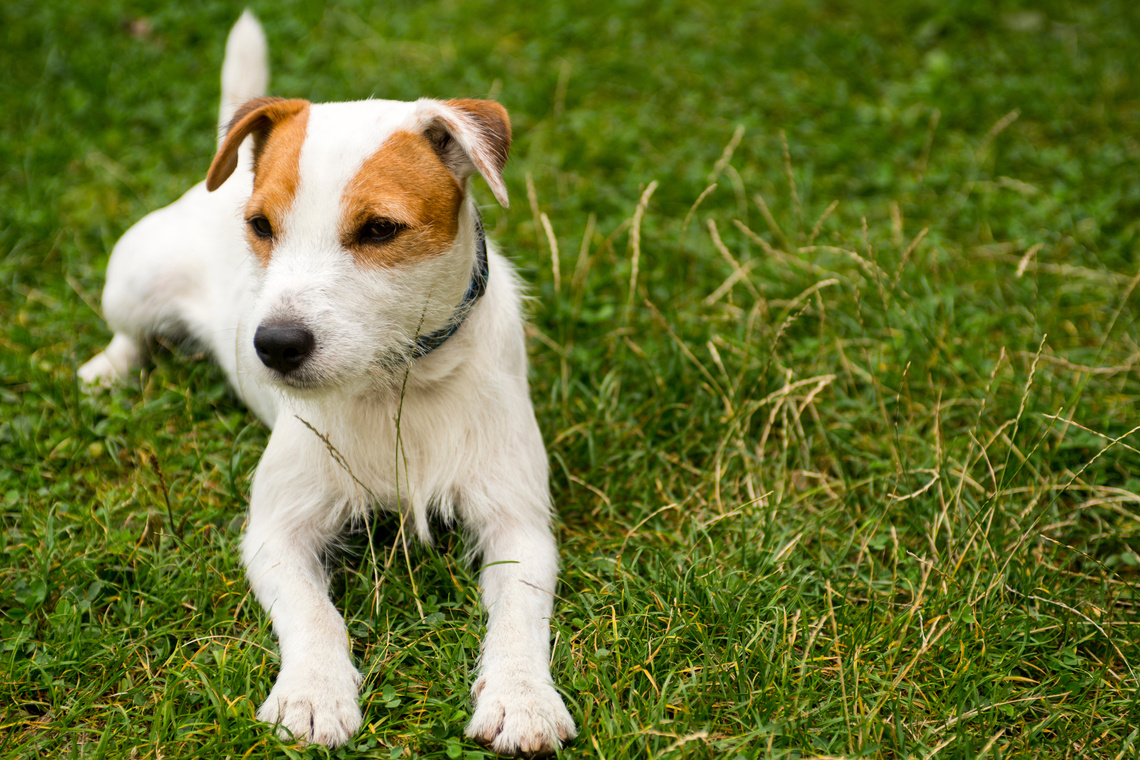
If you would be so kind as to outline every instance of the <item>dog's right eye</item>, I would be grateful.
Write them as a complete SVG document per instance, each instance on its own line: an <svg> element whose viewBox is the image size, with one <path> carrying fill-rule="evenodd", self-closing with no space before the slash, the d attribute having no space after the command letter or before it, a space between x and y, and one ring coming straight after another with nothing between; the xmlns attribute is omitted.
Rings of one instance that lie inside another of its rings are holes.
<svg viewBox="0 0 1140 760"><path fill-rule="evenodd" d="M264 216L258 215L247 220L247 223L258 237L269 238L273 236L273 229L268 219Z"/></svg>

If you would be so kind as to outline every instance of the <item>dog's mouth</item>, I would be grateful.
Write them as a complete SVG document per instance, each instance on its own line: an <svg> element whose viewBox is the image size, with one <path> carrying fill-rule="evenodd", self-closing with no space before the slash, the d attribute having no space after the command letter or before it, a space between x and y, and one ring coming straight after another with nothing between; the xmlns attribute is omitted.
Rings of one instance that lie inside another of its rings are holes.
<svg viewBox="0 0 1140 760"><path fill-rule="evenodd" d="M311 391L324 387L324 383L317 379L311 378L299 372L283 373L274 370L270 370L271 379L276 383L288 389L298 391Z"/></svg>
<svg viewBox="0 0 1140 760"><path fill-rule="evenodd" d="M287 372L283 372L267 365L264 370L266 379L284 393L300 397L308 397L321 394L343 384L326 374L319 371L314 367L312 362L306 362L302 365Z"/></svg>

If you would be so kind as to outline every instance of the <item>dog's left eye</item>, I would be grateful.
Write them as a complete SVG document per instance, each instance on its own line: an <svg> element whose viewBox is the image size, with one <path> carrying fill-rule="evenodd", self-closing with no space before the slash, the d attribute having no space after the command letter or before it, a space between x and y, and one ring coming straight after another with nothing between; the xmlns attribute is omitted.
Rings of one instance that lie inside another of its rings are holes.
<svg viewBox="0 0 1140 760"><path fill-rule="evenodd" d="M371 221L360 228L359 238L363 242L376 243L388 241L396 235L400 229L400 225L390 220L383 219Z"/></svg>

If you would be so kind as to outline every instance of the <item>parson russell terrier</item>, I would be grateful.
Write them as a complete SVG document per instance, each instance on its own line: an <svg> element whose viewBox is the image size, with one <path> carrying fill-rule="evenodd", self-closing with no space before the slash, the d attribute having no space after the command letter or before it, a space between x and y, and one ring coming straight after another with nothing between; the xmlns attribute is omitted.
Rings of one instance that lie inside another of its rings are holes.
<svg viewBox="0 0 1140 760"><path fill-rule="evenodd" d="M502 754L536 755L553 752L577 732L549 673L551 613L558 565L546 455L528 395L520 287L511 266L487 241L467 181L479 172L501 205L508 204L502 174L510 143L508 114L498 103L476 100L367 101L325 104L263 97L269 79L265 38L256 20L247 11L229 35L223 68L220 145L203 183L136 224L116 243L108 267L102 306L115 337L78 374L91 387L113 382L140 366L149 343L158 337L200 345L222 366L236 392L273 431L254 478L242 553L254 594L272 618L282 654L279 678L256 715L303 740L334 746L346 742L361 726L360 675L353 663L345 624L329 597L323 559L345 527L377 506L400 510L422 539L429 536L429 516L459 522L484 565L479 581L488 624L472 689L474 709L466 734Z"/></svg>

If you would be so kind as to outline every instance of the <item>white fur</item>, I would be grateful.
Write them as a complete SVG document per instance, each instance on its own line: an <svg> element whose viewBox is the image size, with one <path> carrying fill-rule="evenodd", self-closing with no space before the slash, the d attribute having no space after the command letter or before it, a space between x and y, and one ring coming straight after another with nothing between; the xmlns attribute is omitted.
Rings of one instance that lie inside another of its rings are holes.
<svg viewBox="0 0 1140 760"><path fill-rule="evenodd" d="M551 752L577 732L549 673L549 623L557 574L546 456L528 394L519 284L509 263L491 248L487 289L457 333L429 355L408 361L408 342L447 323L468 285L475 260L475 207L464 201L455 243L449 253L387 268L360 266L340 244L336 227L339 199L349 178L395 129L416 129L447 106L437 102L368 101L312 106L300 160L300 181L288 222L265 269L249 254L242 213L252 185L250 145L243 146L236 173L211 194L200 183L174 203L138 221L115 246L108 268L103 311L115 335L108 347L79 370L82 381L94 387L122 378L141 365L148 341L158 336L190 341L209 350L241 397L273 431L254 478L242 553L254 594L272 617L281 648L281 674L257 715L306 741L343 744L360 727L359 684L345 625L329 596L323 557L349 522L376 507L403 510L419 535L427 540L430 513L460 522L486 566L480 577L489 622L472 691L476 706L466 734L507 755ZM261 94L268 79L264 36L248 11L230 34L223 71L222 118L226 122L240 100ZM270 370L259 361L253 347L253 332L266 320L302 320L314 332L317 348L296 379ZM465 151L479 145L479 134L462 135Z"/></svg>
<svg viewBox="0 0 1140 760"><path fill-rule="evenodd" d="M228 37L221 76L222 82L222 98L219 117L219 143L224 135L224 131L237 109L248 100L263 95L268 89L269 70L267 65L268 47L262 28L252 13L247 9L242 13Z"/></svg>

